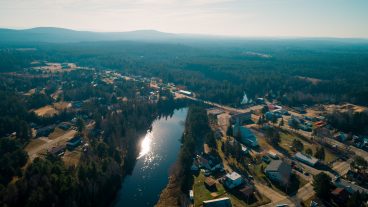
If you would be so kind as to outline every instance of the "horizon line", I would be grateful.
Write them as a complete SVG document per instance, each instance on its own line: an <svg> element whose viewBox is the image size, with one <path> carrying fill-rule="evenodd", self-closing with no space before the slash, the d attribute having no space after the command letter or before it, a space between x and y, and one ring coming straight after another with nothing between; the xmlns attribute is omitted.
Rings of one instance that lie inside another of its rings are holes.
<svg viewBox="0 0 368 207"><path fill-rule="evenodd" d="M219 34L197 33L184 33L168 32L160 30L149 28L145 28L133 30L110 31L102 30L69 28L65 27L51 26L46 26L24 27L4 27L0 26L0 29L5 29L19 31L35 29L41 28L60 29L68 30L76 32L82 32L105 33L124 33L142 31L153 31L166 34L178 35L199 36L213 37L224 38L244 39L253 38L267 39L271 38L280 39L353 39L368 40L368 36L366 37L357 37L351 36L347 37L341 36L309 36L287 35L269 35L271 36L263 35L235 35Z"/></svg>

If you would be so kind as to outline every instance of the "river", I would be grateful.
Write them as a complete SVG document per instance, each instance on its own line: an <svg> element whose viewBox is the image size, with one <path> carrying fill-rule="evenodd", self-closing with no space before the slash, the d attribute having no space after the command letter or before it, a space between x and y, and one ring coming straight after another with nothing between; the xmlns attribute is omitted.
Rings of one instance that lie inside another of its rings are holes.
<svg viewBox="0 0 368 207"><path fill-rule="evenodd" d="M142 139L140 152L135 166L131 175L127 175L124 180L121 188L117 195L114 207L152 207L157 203L160 193L164 189L168 182L169 171L171 166L175 163L181 145L180 140L184 130L184 125L187 113L187 108L183 109L175 110L173 116L165 118L165 117L155 120L152 126L152 130L145 135Z"/></svg>

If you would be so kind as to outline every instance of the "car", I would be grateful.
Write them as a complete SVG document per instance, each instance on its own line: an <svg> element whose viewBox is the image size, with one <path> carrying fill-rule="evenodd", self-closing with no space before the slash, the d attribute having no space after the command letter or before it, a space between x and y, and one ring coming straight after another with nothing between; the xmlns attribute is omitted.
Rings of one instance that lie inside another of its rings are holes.
<svg viewBox="0 0 368 207"><path fill-rule="evenodd" d="M288 204L279 204L274 207L288 207Z"/></svg>
<svg viewBox="0 0 368 207"><path fill-rule="evenodd" d="M304 172L304 175L309 176L311 174L308 172Z"/></svg>

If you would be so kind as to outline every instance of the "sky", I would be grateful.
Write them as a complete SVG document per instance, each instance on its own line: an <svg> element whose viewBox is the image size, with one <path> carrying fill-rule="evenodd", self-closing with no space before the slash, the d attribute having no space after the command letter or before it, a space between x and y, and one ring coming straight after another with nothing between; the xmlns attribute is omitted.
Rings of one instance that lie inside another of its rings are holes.
<svg viewBox="0 0 368 207"><path fill-rule="evenodd" d="M60 27L78 30L118 32L147 29L158 30L162 32L219 35L253 37L338 37L357 37L368 38L368 0L0 0L0 28L7 28L21 29L45 26Z"/></svg>

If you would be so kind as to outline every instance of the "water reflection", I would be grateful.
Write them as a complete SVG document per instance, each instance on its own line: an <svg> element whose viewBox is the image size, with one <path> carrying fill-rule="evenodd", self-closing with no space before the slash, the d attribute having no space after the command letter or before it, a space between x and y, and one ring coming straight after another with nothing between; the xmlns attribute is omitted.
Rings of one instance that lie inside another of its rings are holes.
<svg viewBox="0 0 368 207"><path fill-rule="evenodd" d="M188 109L182 109L180 110L175 110L172 117L162 117L155 120L150 131L147 132L145 136L141 138L140 147L140 151L137 157L136 164L132 173L125 178L122 187L117 196L115 207L153 207L158 200L161 192L168 182L169 172L171 166L175 163L181 144L180 139L184 130L183 121L184 123Z"/></svg>
<svg viewBox="0 0 368 207"><path fill-rule="evenodd" d="M141 158L150 152L151 148L152 139L152 135L149 131L145 136L141 143L141 149L139 155L137 159L140 159Z"/></svg>
<svg viewBox="0 0 368 207"><path fill-rule="evenodd" d="M159 162L161 161L162 157L157 151L157 148L161 147L157 145L159 145L155 139L157 139L154 135L154 133L150 131L149 130L141 142L140 147L140 152L137 158L137 160L142 160L144 164L140 166L143 171L153 169L158 166Z"/></svg>

